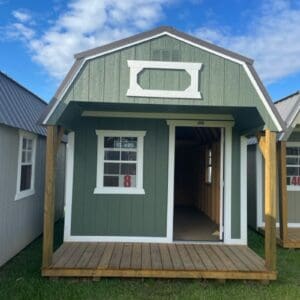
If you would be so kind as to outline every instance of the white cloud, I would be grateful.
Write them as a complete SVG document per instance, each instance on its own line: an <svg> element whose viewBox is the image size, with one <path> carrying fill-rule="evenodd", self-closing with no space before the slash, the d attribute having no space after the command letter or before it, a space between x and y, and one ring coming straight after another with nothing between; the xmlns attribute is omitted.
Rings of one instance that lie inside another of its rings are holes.
<svg viewBox="0 0 300 300"><path fill-rule="evenodd" d="M12 38L24 40L25 42L33 38L35 34L34 30L33 30L27 26L21 23L14 23L10 25L7 32L7 35Z"/></svg>
<svg viewBox="0 0 300 300"><path fill-rule="evenodd" d="M65 74L69 68L73 60L73 54L84 50L102 45L111 41L125 37L139 31L151 28L163 18L163 6L173 0L128 0L124 1L116 0L71 0L67 6L66 10L58 16L57 20L52 20L52 25L43 32L39 33L39 29L25 19L21 20L20 11L14 13L14 17L19 21L12 26L10 32L10 36L25 40L34 61L42 65L49 74L54 78L61 79Z"/></svg>
<svg viewBox="0 0 300 300"><path fill-rule="evenodd" d="M300 7L288 0L271 0L266 2L259 8L259 12L253 13L254 17L250 20L246 32L241 34L234 34L229 30L219 30L223 26L213 27L200 27L192 32L200 38L205 39L224 47L248 56L255 59L255 65L260 75L266 83L273 83L286 76L294 74L300 71Z"/></svg>
<svg viewBox="0 0 300 300"><path fill-rule="evenodd" d="M23 10L16 10L12 12L12 14L16 19L17 21L22 22L26 22L31 20L31 15L27 12Z"/></svg>

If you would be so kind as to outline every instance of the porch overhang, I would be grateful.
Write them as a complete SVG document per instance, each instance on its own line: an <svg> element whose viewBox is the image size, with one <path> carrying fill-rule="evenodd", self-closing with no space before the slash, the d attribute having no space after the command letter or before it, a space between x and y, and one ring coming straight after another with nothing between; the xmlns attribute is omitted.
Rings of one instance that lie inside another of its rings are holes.
<svg viewBox="0 0 300 300"><path fill-rule="evenodd" d="M52 125L57 125L72 129L73 126L83 117L100 117L105 118L109 117L114 118L141 118L190 120L203 120L234 121L236 127L242 135L250 136L265 128L265 123L256 108L252 107L231 107L209 106L188 106L144 104L106 103L91 103L72 101L67 105L61 109L61 113L52 120Z"/></svg>

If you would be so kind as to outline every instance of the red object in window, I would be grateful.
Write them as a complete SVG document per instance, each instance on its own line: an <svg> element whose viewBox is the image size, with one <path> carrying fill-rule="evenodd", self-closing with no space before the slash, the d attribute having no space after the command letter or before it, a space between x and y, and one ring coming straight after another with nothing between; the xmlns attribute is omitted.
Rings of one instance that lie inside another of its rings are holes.
<svg viewBox="0 0 300 300"><path fill-rule="evenodd" d="M129 175L125 175L124 178L124 183L123 181L124 187L131 187L131 176Z"/></svg>
<svg viewBox="0 0 300 300"><path fill-rule="evenodd" d="M291 183L293 185L300 185L300 176L294 176L293 178L292 176Z"/></svg>

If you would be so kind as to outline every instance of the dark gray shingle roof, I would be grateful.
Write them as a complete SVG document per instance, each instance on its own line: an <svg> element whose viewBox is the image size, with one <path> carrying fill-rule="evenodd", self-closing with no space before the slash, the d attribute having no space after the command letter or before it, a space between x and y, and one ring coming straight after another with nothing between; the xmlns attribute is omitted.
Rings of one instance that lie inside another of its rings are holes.
<svg viewBox="0 0 300 300"><path fill-rule="evenodd" d="M43 127L36 124L42 112L48 104L5 74L0 71L0 123L5 125L21 129L38 134L46 135L46 129Z"/></svg>

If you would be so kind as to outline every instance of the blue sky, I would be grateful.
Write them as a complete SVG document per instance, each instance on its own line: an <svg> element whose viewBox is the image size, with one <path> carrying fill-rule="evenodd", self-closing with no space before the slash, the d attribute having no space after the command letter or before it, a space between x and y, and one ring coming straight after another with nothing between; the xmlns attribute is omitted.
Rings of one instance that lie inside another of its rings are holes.
<svg viewBox="0 0 300 300"><path fill-rule="evenodd" d="M280 0L226 0L222 1L212 0L103 0L70 0L66 1L54 0L35 1L31 0L0 0L0 70L6 73L47 101L51 99L59 83L63 78L73 61L73 54L91 48L161 25L169 25L234 51L241 53L254 59L256 68L273 99L278 99L300 89L300 1Z"/></svg>

